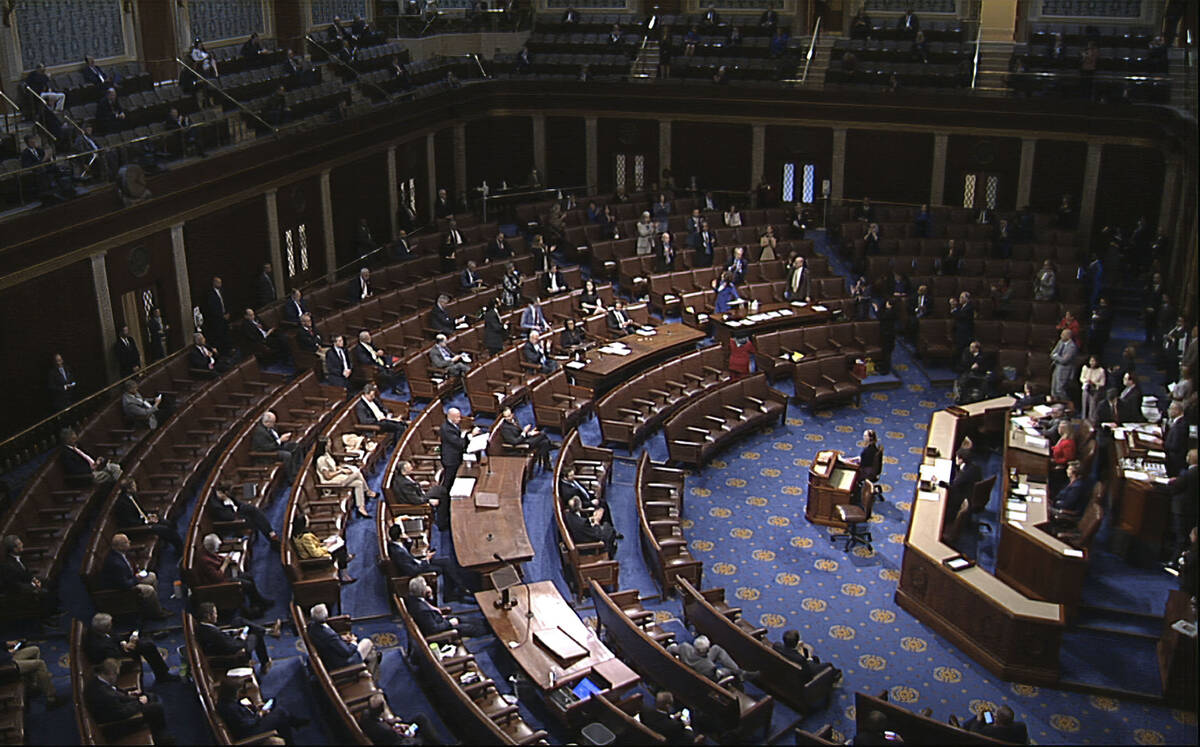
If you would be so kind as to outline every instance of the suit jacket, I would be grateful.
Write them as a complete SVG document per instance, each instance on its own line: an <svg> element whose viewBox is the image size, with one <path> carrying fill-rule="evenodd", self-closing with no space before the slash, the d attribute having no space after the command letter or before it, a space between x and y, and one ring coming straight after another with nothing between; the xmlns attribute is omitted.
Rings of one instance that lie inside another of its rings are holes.
<svg viewBox="0 0 1200 747"><path fill-rule="evenodd" d="M33 581L36 575L15 557L6 556L0 566L0 587L7 592L29 591L33 589Z"/></svg>
<svg viewBox="0 0 1200 747"><path fill-rule="evenodd" d="M547 293L556 293L569 290L566 276L556 270L545 274L543 285ZM556 289L551 289L551 282L552 278L556 284Z"/></svg>
<svg viewBox="0 0 1200 747"><path fill-rule="evenodd" d="M549 325L540 306L528 306L521 312L520 327L527 330L539 330L548 329Z"/></svg>
<svg viewBox="0 0 1200 747"><path fill-rule="evenodd" d="M674 271L676 265L677 251L672 243L669 247L661 242L655 242L656 248L656 271L661 273Z"/></svg>
<svg viewBox="0 0 1200 747"><path fill-rule="evenodd" d="M1182 418L1167 426L1164 438L1164 451L1166 455L1167 472L1169 477L1176 477L1186 466L1186 456L1188 448L1188 427L1186 418Z"/></svg>
<svg viewBox="0 0 1200 747"><path fill-rule="evenodd" d="M407 594L404 598L405 605L418 627L425 636L431 636L452 629L451 624L437 607L425 599Z"/></svg>
<svg viewBox="0 0 1200 747"><path fill-rule="evenodd" d="M494 239L488 243L486 250L486 255L489 260L497 260L509 258L513 256L512 250L506 241L502 244Z"/></svg>
<svg viewBox="0 0 1200 747"><path fill-rule="evenodd" d="M97 105L95 119L97 125L96 129L100 132L106 134L112 133L120 128L119 121L119 115L125 112L119 101L110 102L106 97L100 99Z"/></svg>
<svg viewBox="0 0 1200 747"><path fill-rule="evenodd" d="M1143 417L1141 412L1142 394L1140 386L1135 386L1131 389L1127 390L1123 388L1118 400L1118 410L1122 423L1134 423L1143 421Z"/></svg>
<svg viewBox="0 0 1200 747"><path fill-rule="evenodd" d="M713 254L715 245L715 234L710 230L707 232L699 232L688 235L688 243L693 249L707 257L711 258Z"/></svg>
<svg viewBox="0 0 1200 747"><path fill-rule="evenodd" d="M482 283L482 281L478 274L473 271L469 268L464 268L460 277L460 284L463 289L471 289L479 287Z"/></svg>
<svg viewBox="0 0 1200 747"><path fill-rule="evenodd" d="M102 68L97 65L94 65L89 67L85 67L82 74L85 80L90 84L106 88L111 87L112 79L109 75L105 74Z"/></svg>
<svg viewBox="0 0 1200 747"><path fill-rule="evenodd" d="M390 367L387 359L380 353L378 361L361 343L357 343L351 350L351 355L355 366L362 365L368 365L379 366L385 368ZM378 354L378 350L374 351Z"/></svg>
<svg viewBox="0 0 1200 747"><path fill-rule="evenodd" d="M86 630L83 641L83 648L88 660L97 664L107 658L124 659L129 656L121 647L119 639L110 633L102 633L89 626Z"/></svg>
<svg viewBox="0 0 1200 747"><path fill-rule="evenodd" d="M454 354L449 348L439 345L435 345L429 352L431 364L434 368L441 369L445 369L451 366L454 362L452 358Z"/></svg>
<svg viewBox="0 0 1200 747"><path fill-rule="evenodd" d="M208 352L207 356L197 345L192 345L189 350L189 367L194 369L207 370L213 370L215 367L216 356L209 357L212 355L212 348L207 348Z"/></svg>
<svg viewBox="0 0 1200 747"><path fill-rule="evenodd" d="M331 347L326 351L325 358L325 370L326 378L333 383L344 384L345 382L344 370L347 368L353 370L353 360L349 353L342 348L340 353L337 347ZM343 364L342 357L343 353L345 356L345 360Z"/></svg>
<svg viewBox="0 0 1200 747"><path fill-rule="evenodd" d="M196 556L197 562L194 567L198 582L203 585L221 584L227 580L227 575L222 569L223 561L222 557L205 549L200 549Z"/></svg>
<svg viewBox="0 0 1200 747"><path fill-rule="evenodd" d="M517 445L525 442L526 440L523 428L519 424L504 420L498 427L499 434L504 444L511 446ZM538 361L530 361L535 363Z"/></svg>
<svg viewBox="0 0 1200 747"><path fill-rule="evenodd" d="M224 292L218 292L216 288L211 288L205 293L202 309L205 319L206 324L215 324L219 326L226 324L224 315L230 312L229 301L224 296Z"/></svg>
<svg viewBox="0 0 1200 747"><path fill-rule="evenodd" d="M311 620L307 626L310 639L320 659L327 669L337 669L363 662L356 646L344 639L326 623L317 623Z"/></svg>
<svg viewBox="0 0 1200 747"><path fill-rule="evenodd" d="M251 346L255 346L265 344L268 336L269 332L265 327L261 326L261 322L246 320L244 319L240 325L240 334L243 340Z"/></svg>
<svg viewBox="0 0 1200 747"><path fill-rule="evenodd" d="M310 328L300 327L296 333L296 340L298 348L311 353L315 353L320 347L324 346L324 341L315 325Z"/></svg>
<svg viewBox="0 0 1200 747"><path fill-rule="evenodd" d="M625 328L621 326L617 319L616 308L611 308L606 311L606 320L609 331L626 333ZM627 323L632 322L631 318L624 311L623 313L626 319Z"/></svg>
<svg viewBox="0 0 1200 747"><path fill-rule="evenodd" d="M543 352L541 348L527 341L522 347L524 359L529 363L539 366L543 372L547 372L551 371L555 368L556 362L551 359Z"/></svg>
<svg viewBox="0 0 1200 747"><path fill-rule="evenodd" d="M53 394L62 396L67 390L66 385L75 381L71 367L63 365L61 373L58 367L52 367L49 372L48 379L48 387Z"/></svg>
<svg viewBox="0 0 1200 747"><path fill-rule="evenodd" d="M969 501L975 484L982 480L982 472L978 465L968 461L965 466L960 468L950 485L947 512L944 520L948 523L953 521L964 502Z"/></svg>
<svg viewBox="0 0 1200 747"><path fill-rule="evenodd" d="M284 303L283 312L283 318L290 323L298 325L301 315L309 311L306 302L302 299L298 302L290 298Z"/></svg>
<svg viewBox="0 0 1200 747"><path fill-rule="evenodd" d="M565 503L570 500L570 498L578 496L584 505L590 505L596 497L580 482L567 480L565 477L559 480L559 499Z"/></svg>
<svg viewBox="0 0 1200 747"><path fill-rule="evenodd" d="M277 452L281 449L283 444L277 439L277 435L273 435L271 430L266 427L263 423L259 422L255 426L252 431L251 450L258 452L269 452L273 453Z"/></svg>
<svg viewBox="0 0 1200 747"><path fill-rule="evenodd" d="M355 407L355 412L358 423L364 425L378 425L380 420L375 414L365 400L360 398ZM386 415L391 415L388 411L377 398L375 405Z"/></svg>
<svg viewBox="0 0 1200 747"><path fill-rule="evenodd" d="M205 654L211 656L227 656L240 653L245 651L244 641L234 636L232 632L224 631L212 623L202 622L197 624L196 629L197 637L200 647Z"/></svg>
<svg viewBox="0 0 1200 747"><path fill-rule="evenodd" d="M61 449L62 466L65 472L70 475L90 475L92 472L92 468L84 458L74 450L64 445ZM75 447L82 449L77 443Z"/></svg>
<svg viewBox="0 0 1200 747"><path fill-rule="evenodd" d="M93 675L89 676L84 687L84 697L88 710L98 723L108 723L125 720L142 713L142 706L137 698Z"/></svg>
<svg viewBox="0 0 1200 747"><path fill-rule="evenodd" d="M460 427L447 420L442 423L440 430L441 449L440 456L441 462L444 467L456 467L461 464L467 445L467 439Z"/></svg>
<svg viewBox="0 0 1200 747"><path fill-rule="evenodd" d="M791 300L796 299L801 300L811 297L811 273L809 268L805 267L801 269L793 269L789 272L784 293L785 299ZM795 292L791 291L795 282L797 288ZM794 277L800 272L800 277L798 280Z"/></svg>
<svg viewBox="0 0 1200 747"><path fill-rule="evenodd" d="M110 550L101 569L100 580L102 588L124 590L132 589L138 582L131 562L127 562L121 554L114 550Z"/></svg>
<svg viewBox="0 0 1200 747"><path fill-rule="evenodd" d="M422 505L428 503L428 498L418 482L410 477L402 475L398 470L393 478L391 486L393 498L404 504L413 505Z"/></svg>
<svg viewBox="0 0 1200 747"><path fill-rule="evenodd" d="M666 744L689 744L693 742L693 736L679 719L673 718L668 714L651 707L644 707L640 713L641 721L645 726L666 738Z"/></svg>
<svg viewBox="0 0 1200 747"><path fill-rule="evenodd" d="M114 506L114 516L119 527L126 527L141 526L145 524L142 513L148 513L144 507L140 507L135 495L125 490L121 490Z"/></svg>
<svg viewBox="0 0 1200 747"><path fill-rule="evenodd" d="M241 503L231 496L233 507L228 506L214 495L206 504L210 520L216 522L233 522L239 520L239 512L241 507Z"/></svg>
<svg viewBox="0 0 1200 747"><path fill-rule="evenodd" d="M439 305L435 304L431 312L430 319L431 326L435 332L448 335L453 334L455 328L455 324L453 319L444 308Z"/></svg>
<svg viewBox="0 0 1200 747"><path fill-rule="evenodd" d="M123 376L127 376L141 365L141 360L140 353L134 340L130 337L118 337L114 347L115 354L119 364L119 368Z"/></svg>
<svg viewBox="0 0 1200 747"><path fill-rule="evenodd" d="M265 717L259 715L257 711L242 704L239 700L226 698L217 701L217 711L234 737L241 738L255 734L265 730L259 724Z"/></svg>
<svg viewBox="0 0 1200 747"><path fill-rule="evenodd" d="M429 560L419 560L400 542L388 541L388 555L397 573L402 576L409 577L416 576L431 570Z"/></svg>
<svg viewBox="0 0 1200 747"><path fill-rule="evenodd" d="M364 282L361 277L354 277L347 283L346 288L345 296L347 303L352 305L361 301L363 297L363 288ZM372 289L368 280L366 283L366 295L369 297L373 292L373 287Z"/></svg>
<svg viewBox="0 0 1200 747"><path fill-rule="evenodd" d="M435 203L435 216L438 218L443 218L448 217L454 213L453 206L449 200L438 198Z"/></svg>
<svg viewBox="0 0 1200 747"><path fill-rule="evenodd" d="M1070 483L1063 487L1053 499L1052 503L1054 508L1075 513L1081 513L1085 507L1090 496L1090 490L1086 480L1081 478Z"/></svg>
<svg viewBox="0 0 1200 747"><path fill-rule="evenodd" d="M484 326L483 339L485 348L492 350L500 350L504 345L507 334L507 329L497 310L493 307L489 307L485 312L483 318Z"/></svg>
<svg viewBox="0 0 1200 747"><path fill-rule="evenodd" d="M255 288L256 306L261 307L270 303L276 299L276 291L274 286L274 282L271 276L265 273L261 273L256 280Z"/></svg>
<svg viewBox="0 0 1200 747"><path fill-rule="evenodd" d="M126 392L122 394L122 409L125 415L131 418L138 419L146 419L154 416L157 410L152 401L131 392Z"/></svg>
<svg viewBox="0 0 1200 747"><path fill-rule="evenodd" d="M577 543L598 542L604 541L601 529L598 525L594 525L586 518L580 514L572 511L566 511L564 515L565 522L573 541Z"/></svg>

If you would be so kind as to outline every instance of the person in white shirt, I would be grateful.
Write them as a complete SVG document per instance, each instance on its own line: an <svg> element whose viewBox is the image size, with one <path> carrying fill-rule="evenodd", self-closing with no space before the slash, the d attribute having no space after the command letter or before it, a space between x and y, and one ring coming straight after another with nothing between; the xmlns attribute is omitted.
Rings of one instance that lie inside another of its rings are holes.
<svg viewBox="0 0 1200 747"><path fill-rule="evenodd" d="M365 477L358 467L348 464L338 464L330 450L330 440L326 435L318 439L318 455L315 466L322 486L348 487L352 488L358 515L364 518L371 518L366 509L366 500L375 498L378 494L369 488Z"/></svg>
<svg viewBox="0 0 1200 747"><path fill-rule="evenodd" d="M1106 387L1106 369L1098 363L1097 356L1092 355L1081 369L1079 379L1082 389L1082 419L1091 421L1103 398Z"/></svg>

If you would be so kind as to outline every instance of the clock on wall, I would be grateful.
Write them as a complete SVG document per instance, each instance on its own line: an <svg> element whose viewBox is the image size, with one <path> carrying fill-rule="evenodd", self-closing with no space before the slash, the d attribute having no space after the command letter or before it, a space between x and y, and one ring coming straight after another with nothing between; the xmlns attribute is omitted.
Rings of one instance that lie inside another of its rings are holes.
<svg viewBox="0 0 1200 747"><path fill-rule="evenodd" d="M128 266L129 270L134 277L140 278L146 275L150 266L150 259L148 250L143 246L138 246L130 249L128 256Z"/></svg>

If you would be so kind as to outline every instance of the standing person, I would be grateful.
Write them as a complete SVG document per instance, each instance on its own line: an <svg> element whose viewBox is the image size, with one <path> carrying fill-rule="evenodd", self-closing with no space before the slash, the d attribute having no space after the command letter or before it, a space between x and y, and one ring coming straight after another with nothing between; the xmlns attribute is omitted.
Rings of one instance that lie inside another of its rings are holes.
<svg viewBox="0 0 1200 747"><path fill-rule="evenodd" d="M890 374L892 356L895 345L897 315L894 307L892 297L884 299L883 307L876 305L876 314L880 327L880 336L882 352L880 362L877 368L877 372L883 375Z"/></svg>
<svg viewBox="0 0 1200 747"><path fill-rule="evenodd" d="M482 430L478 427L474 427L468 432L464 434L460 426L462 415L460 409L452 407L446 412L446 419L440 429L440 438L441 442L440 459L443 471L440 483L443 487L449 490L453 484L467 448L469 438L479 434Z"/></svg>
<svg viewBox="0 0 1200 747"><path fill-rule="evenodd" d="M148 321L149 349L149 356L153 361L166 357L167 353L167 334L170 328L163 318L160 307L154 307L151 311Z"/></svg>
<svg viewBox="0 0 1200 747"><path fill-rule="evenodd" d="M1065 402L1071 399L1068 389L1074 373L1075 359L1078 353L1078 347L1073 340L1070 329L1063 329L1060 334L1060 339L1051 352L1052 371L1051 382L1051 394L1054 399Z"/></svg>
<svg viewBox="0 0 1200 747"><path fill-rule="evenodd" d="M1089 356L1087 363L1081 369L1079 379L1082 388L1081 399L1082 418L1091 422L1105 393L1107 376L1104 367L1099 364L1097 356L1093 354Z"/></svg>
<svg viewBox="0 0 1200 747"><path fill-rule="evenodd" d="M652 253L656 228L651 219L651 215L649 211L643 211L636 225L637 238L636 243L636 254L641 255L648 255Z"/></svg>

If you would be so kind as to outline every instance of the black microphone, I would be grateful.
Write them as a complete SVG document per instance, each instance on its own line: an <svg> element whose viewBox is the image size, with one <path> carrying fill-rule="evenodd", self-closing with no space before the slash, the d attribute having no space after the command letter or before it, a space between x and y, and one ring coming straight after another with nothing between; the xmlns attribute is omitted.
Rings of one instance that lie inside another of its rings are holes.
<svg viewBox="0 0 1200 747"><path fill-rule="evenodd" d="M492 557L497 560L497 561L502 563L506 562L497 552L493 552Z"/></svg>

